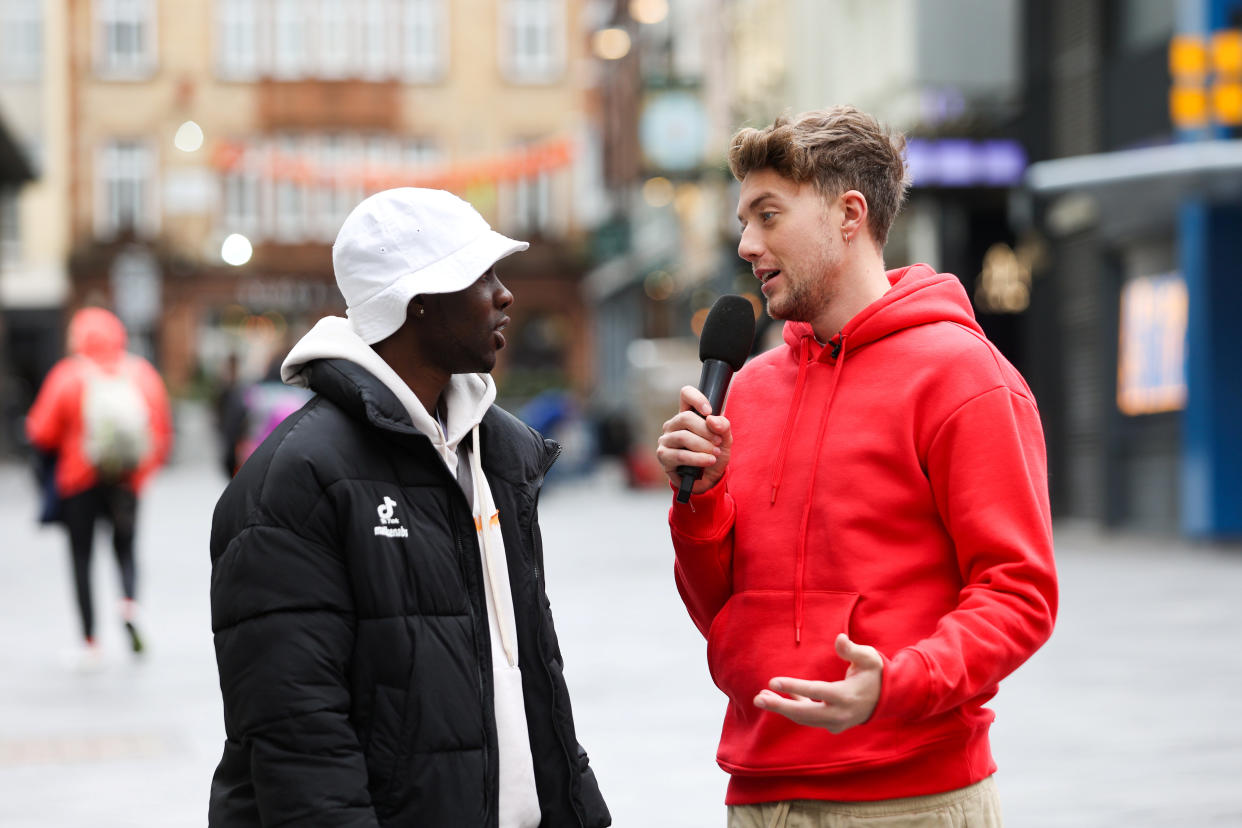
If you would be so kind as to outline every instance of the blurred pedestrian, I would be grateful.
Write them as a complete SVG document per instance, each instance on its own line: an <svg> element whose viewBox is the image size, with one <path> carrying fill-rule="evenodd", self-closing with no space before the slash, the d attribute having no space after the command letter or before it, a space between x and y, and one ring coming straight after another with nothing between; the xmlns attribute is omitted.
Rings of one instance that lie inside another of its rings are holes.
<svg viewBox="0 0 1242 828"><path fill-rule="evenodd" d="M238 354L229 352L212 394L214 420L219 444L219 456L222 468L226 476L231 478L240 464L238 451L245 434L247 421L245 400L246 386L241 380Z"/></svg>
<svg viewBox="0 0 1242 828"><path fill-rule="evenodd" d="M419 826L423 828L605 826L611 822L585 753L577 741L544 581L536 499L558 447L494 404L493 369L513 296L500 281L495 262L528 246L495 233L469 204L444 191L401 188L366 198L345 220L332 250L335 274L349 318L325 317L292 349L281 371L286 382L311 388L317 395L280 425L241 468L217 504L212 529L212 619L228 739L210 791L211 826Z"/></svg>
<svg viewBox="0 0 1242 828"><path fill-rule="evenodd" d="M126 352L127 332L117 316L101 308L85 308L73 315L68 333L70 355L58 362L47 375L25 421L28 435L37 450L54 454L54 484L60 503L59 517L68 533L83 641L82 667L98 666L101 654L96 640L91 577L91 562L96 522L102 518L111 525L113 548L119 570L123 597L119 611L132 651L139 654L145 647L138 625L135 538L139 494L151 475L167 458L171 443L171 415L166 388L153 366L140 356Z"/></svg>
<svg viewBox="0 0 1242 828"><path fill-rule="evenodd" d="M687 504L674 502L670 514L677 586L697 627L708 639L709 670L729 699L717 759L729 775L729 826L994 826L1002 824L987 731L994 714L984 706L1005 678L1051 635L1057 600L1043 438L1036 403L1021 376L985 338L959 280L921 263L885 272L882 247L907 189L902 139L853 107L836 107L735 134L730 151L730 168L739 182L740 256L751 264L773 318L784 320L784 345L754 358L736 376L722 417L695 387L682 388L679 413L665 424L657 453L675 488L680 464L704 469Z"/></svg>

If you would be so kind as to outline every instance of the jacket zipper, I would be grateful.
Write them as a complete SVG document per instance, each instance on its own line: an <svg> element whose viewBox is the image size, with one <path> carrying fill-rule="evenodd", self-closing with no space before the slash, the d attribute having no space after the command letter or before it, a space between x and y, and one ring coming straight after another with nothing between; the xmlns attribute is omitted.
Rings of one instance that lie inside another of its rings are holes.
<svg viewBox="0 0 1242 828"><path fill-rule="evenodd" d="M534 527L543 483L547 473L558 458L562 450L559 444L542 467L536 483L536 489L531 516L527 528L529 544L533 554L537 547ZM545 642L545 632L542 617L543 611L537 599L535 605L537 638L540 652L540 661L547 679L552 703L552 710L555 711L557 696L556 683L546 659L542 655ZM585 818L580 809L579 803L573 794L574 781L578 773L575 760L560 733L554 733L564 755L569 773L570 796L569 803L579 826L585 826ZM540 598L544 593L542 575L538 560L532 560ZM553 712L553 723L556 718Z"/></svg>
<svg viewBox="0 0 1242 828"><path fill-rule="evenodd" d="M489 744L486 733L482 743L483 763L487 788L488 825L498 824L498 812L494 821L490 818L493 812L491 792L494 788L498 792L499 781L490 779L490 755ZM487 708L487 696L484 678L484 670L490 669L490 657L489 644L480 639L478 666L476 676L480 701ZM461 533L455 531L455 541L460 562L468 559ZM468 600L473 627L477 626L477 618L473 602ZM495 698L493 694L491 702L492 715L494 719ZM475 558L470 558L472 563L477 556L477 548ZM460 486L457 487L460 495Z"/></svg>
<svg viewBox="0 0 1242 828"><path fill-rule="evenodd" d="M537 513L539 501L542 491L542 486L547 473L558 458L563 449L558 444L556 449L551 453L540 470L536 483L536 489L533 506L532 518L529 523L528 536L528 542L533 553L536 547L534 532L534 517ZM542 591L543 585L541 566L539 559L533 559L532 563L537 583Z"/></svg>

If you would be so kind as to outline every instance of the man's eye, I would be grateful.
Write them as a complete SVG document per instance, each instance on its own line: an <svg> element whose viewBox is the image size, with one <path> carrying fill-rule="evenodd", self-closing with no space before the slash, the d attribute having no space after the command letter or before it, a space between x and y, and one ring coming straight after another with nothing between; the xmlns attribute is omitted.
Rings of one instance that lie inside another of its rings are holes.
<svg viewBox="0 0 1242 828"><path fill-rule="evenodd" d="M759 214L761 219L766 222L776 215L774 211L764 211Z"/></svg>

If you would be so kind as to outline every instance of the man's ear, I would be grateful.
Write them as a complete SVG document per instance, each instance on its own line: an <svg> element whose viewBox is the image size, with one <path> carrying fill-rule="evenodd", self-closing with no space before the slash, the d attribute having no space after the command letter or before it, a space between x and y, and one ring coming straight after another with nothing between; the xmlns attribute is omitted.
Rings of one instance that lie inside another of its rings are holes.
<svg viewBox="0 0 1242 828"><path fill-rule="evenodd" d="M422 294L418 294L411 298L407 310L407 318L413 317L420 318L424 316L426 311L425 300Z"/></svg>
<svg viewBox="0 0 1242 828"><path fill-rule="evenodd" d="M857 190L849 190L840 195L840 200L843 216L842 231L852 239L857 237L859 233L865 231L869 208L865 196Z"/></svg>

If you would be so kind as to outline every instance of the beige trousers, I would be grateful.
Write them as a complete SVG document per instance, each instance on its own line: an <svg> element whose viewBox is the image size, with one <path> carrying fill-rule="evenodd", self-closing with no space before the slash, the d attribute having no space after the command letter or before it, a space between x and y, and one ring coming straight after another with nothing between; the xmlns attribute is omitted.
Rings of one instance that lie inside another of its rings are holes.
<svg viewBox="0 0 1242 828"><path fill-rule="evenodd" d="M942 794L869 802L844 802L809 800L797 800L734 806L728 807L728 828L1003 828L998 792L993 779L989 777L975 784Z"/></svg>

